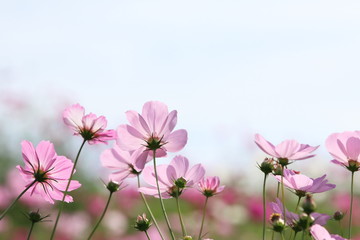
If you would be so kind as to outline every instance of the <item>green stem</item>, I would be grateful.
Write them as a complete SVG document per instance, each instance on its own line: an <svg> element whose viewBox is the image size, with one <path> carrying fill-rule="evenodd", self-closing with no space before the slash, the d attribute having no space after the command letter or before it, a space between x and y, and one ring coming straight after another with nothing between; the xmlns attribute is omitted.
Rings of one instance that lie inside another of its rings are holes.
<svg viewBox="0 0 360 240"><path fill-rule="evenodd" d="M19 195L6 209L1 215L0 218L0 220L2 220L8 212L15 204L23 195L28 190L36 183L36 180L34 180L31 184L26 187Z"/></svg>
<svg viewBox="0 0 360 240"><path fill-rule="evenodd" d="M293 239L294 240L295 240L296 236L298 232L295 232Z"/></svg>
<svg viewBox="0 0 360 240"><path fill-rule="evenodd" d="M300 201L302 197L300 196L299 195L296 207L295 212L296 213L298 209Z"/></svg>
<svg viewBox="0 0 360 240"><path fill-rule="evenodd" d="M110 192L109 197L107 201L106 205L102 214L100 218L96 224L94 228L88 238L88 240L90 240L93 235L100 224L102 220L104 217L109 205L113 192Z"/></svg>
<svg viewBox="0 0 360 240"><path fill-rule="evenodd" d="M203 210L202 220L200 229L199 233L198 240L201 240L201 237L203 229L204 222L206 213L206 209L208 201L208 197L206 197L206 198Z"/></svg>
<svg viewBox="0 0 360 240"><path fill-rule="evenodd" d="M281 184L282 198L283 212L284 222L286 225L286 209L285 205L284 190L283 176L284 174L283 175L284 171L284 168L282 171L281 180Z"/></svg>
<svg viewBox="0 0 360 240"><path fill-rule="evenodd" d="M350 207L349 226L348 230L349 228L349 240L351 239L352 221L352 215L353 199L353 189L354 175L354 171L352 171L351 180L351 196Z"/></svg>
<svg viewBox="0 0 360 240"><path fill-rule="evenodd" d="M164 238L159 226L151 210L143 193L139 192L146 207L151 217L153 222L154 222L154 224L157 229L162 240L164 240ZM137 176L138 184L138 188L140 188L140 179L138 174Z"/></svg>
<svg viewBox="0 0 360 240"><path fill-rule="evenodd" d="M149 240L151 240L149 235L148 235L147 231L144 231L148 239Z"/></svg>
<svg viewBox="0 0 360 240"><path fill-rule="evenodd" d="M75 171L75 168L77 164L81 151L86 141L87 140L83 140L83 141L78 152L70 175L69 178L66 189L65 189L63 197L60 203L58 214L52 231L50 240L51 240L54 238L56 230L60 216L62 212L65 198L67 194L67 192L69 188L73 175Z"/></svg>
<svg viewBox="0 0 360 240"><path fill-rule="evenodd" d="M284 240L285 240L284 233L284 231L283 231L279 234L281 234L281 239Z"/></svg>
<svg viewBox="0 0 360 240"><path fill-rule="evenodd" d="M176 199L177 208L179 216L181 226L182 230L183 237L187 236L187 234L184 222L182 216L179 202L179 198L178 196L174 199ZM178 190L178 194L179 196L179 192Z"/></svg>
<svg viewBox="0 0 360 240"><path fill-rule="evenodd" d="M277 196L276 194L277 198L279 198L280 184L280 182L278 182L277 187Z"/></svg>
<svg viewBox="0 0 360 240"><path fill-rule="evenodd" d="M168 229L170 233L172 239L175 240L175 237L170 224L165 208L161 194L158 179L158 177L156 163L156 150L153 150L153 156L154 168L155 178L157 186L158 193L161 207L167 224Z"/></svg>
<svg viewBox="0 0 360 240"><path fill-rule="evenodd" d="M264 174L263 187L263 226L262 239L265 240L265 235L266 219L266 193L265 188L266 184L267 174Z"/></svg>
<svg viewBox="0 0 360 240"><path fill-rule="evenodd" d="M272 232L272 236L271 240L274 240L275 231L273 230Z"/></svg>
<svg viewBox="0 0 360 240"><path fill-rule="evenodd" d="M30 240L30 237L34 226L35 222L32 221L29 233L28 232L27 240Z"/></svg>

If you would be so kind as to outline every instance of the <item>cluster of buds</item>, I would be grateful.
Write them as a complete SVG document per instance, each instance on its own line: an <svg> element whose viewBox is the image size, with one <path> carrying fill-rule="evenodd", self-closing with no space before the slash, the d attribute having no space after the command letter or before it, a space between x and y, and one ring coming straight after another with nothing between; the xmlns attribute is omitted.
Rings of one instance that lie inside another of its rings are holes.
<svg viewBox="0 0 360 240"><path fill-rule="evenodd" d="M150 220L148 219L147 218L145 213L141 214L143 215L138 215L137 220L136 218L135 226L134 226L137 230L145 232L150 228L151 224Z"/></svg>

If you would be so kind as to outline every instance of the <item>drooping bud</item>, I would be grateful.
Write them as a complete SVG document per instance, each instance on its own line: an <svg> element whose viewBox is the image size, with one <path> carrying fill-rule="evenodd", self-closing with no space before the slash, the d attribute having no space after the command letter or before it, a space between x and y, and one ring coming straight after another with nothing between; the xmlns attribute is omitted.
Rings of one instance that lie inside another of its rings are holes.
<svg viewBox="0 0 360 240"><path fill-rule="evenodd" d="M277 232L281 233L285 228L285 223L283 219L282 219L280 214L278 213L273 213L270 217L270 221L272 225L274 231Z"/></svg>
<svg viewBox="0 0 360 240"><path fill-rule="evenodd" d="M316 205L313 199L312 200L312 196L311 194L307 194L305 200L302 205L303 210L306 214L310 215L311 213L315 212L316 208Z"/></svg>
<svg viewBox="0 0 360 240"><path fill-rule="evenodd" d="M339 221L343 219L344 215L344 213L340 211L336 211L333 216L333 219L337 221Z"/></svg>
<svg viewBox="0 0 360 240"><path fill-rule="evenodd" d="M150 228L151 224L150 220L148 219L147 218L145 213L141 214L143 215L138 215L136 222L134 227L138 230L141 231L146 231Z"/></svg>
<svg viewBox="0 0 360 240"><path fill-rule="evenodd" d="M274 159L272 158L265 158L263 162L259 166L259 168L263 173L267 175L267 174L271 173L274 169Z"/></svg>

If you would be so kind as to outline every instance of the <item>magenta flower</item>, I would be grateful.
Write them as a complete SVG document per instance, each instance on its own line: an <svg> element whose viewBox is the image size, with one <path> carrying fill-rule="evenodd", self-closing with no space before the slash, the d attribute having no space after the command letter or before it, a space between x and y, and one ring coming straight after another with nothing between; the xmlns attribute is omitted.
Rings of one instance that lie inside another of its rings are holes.
<svg viewBox="0 0 360 240"><path fill-rule="evenodd" d="M346 240L346 239L338 235L329 234L329 233L325 228L318 224L314 224L310 229L310 232L312 236L315 240Z"/></svg>
<svg viewBox="0 0 360 240"><path fill-rule="evenodd" d="M147 161L151 160L148 153L143 151L142 148L132 152L124 151L116 144L113 148L105 150L102 154L100 158L103 166L111 169L115 171L110 175L110 178L117 181L121 181L128 177L135 177L141 173L144 168Z"/></svg>
<svg viewBox="0 0 360 240"><path fill-rule="evenodd" d="M78 104L75 104L65 109L63 113L63 119L66 125L74 131L74 135L82 135L83 139L89 142L89 144L105 143L106 145L108 140L114 140L116 137L116 132L113 130L105 130L107 123L107 119L103 116L98 117L92 113L85 115L85 108Z"/></svg>
<svg viewBox="0 0 360 240"><path fill-rule="evenodd" d="M326 141L326 147L329 152L334 158L332 161L334 163L345 167L351 171L358 171L360 164L360 131L346 131L348 132L330 134Z"/></svg>
<svg viewBox="0 0 360 240"><path fill-rule="evenodd" d="M300 197L302 197L306 195L306 193L319 193L323 192L328 191L336 187L336 185L327 183L329 181L325 179L326 175L326 174L321 177L315 179L311 178L308 177L302 174L297 174L294 170L284 169L284 173L283 182L285 186L291 189L295 190L295 194ZM281 182L281 176L278 175L274 177L280 182Z"/></svg>
<svg viewBox="0 0 360 240"><path fill-rule="evenodd" d="M331 217L330 216L326 214L322 214L314 212L310 214L310 217L313 218L314 222L314 224L325 225L327 222ZM286 220L286 224L291 227L298 222L299 218L299 215L295 213L288 211L285 207ZM272 202L271 201L270 206L274 213L278 213L282 215L283 215L283 205L279 199L277 197L276 202Z"/></svg>
<svg viewBox="0 0 360 240"><path fill-rule="evenodd" d="M303 160L315 156L312 152L316 150L320 146L313 147L309 145L305 144L301 144L294 140L286 140L282 142L276 146L269 142L259 134L255 134L255 142L260 149L266 153L273 157L278 158L280 164L287 165L289 160Z"/></svg>
<svg viewBox="0 0 360 240"><path fill-rule="evenodd" d="M156 157L161 157L165 156L167 151L172 152L178 152L184 147L187 142L187 132L183 129L173 131L177 121L177 111L168 112L167 106L163 103L155 101L145 102L143 107L142 114L140 114L134 111L127 111L126 115L130 125L120 125L117 131L118 135L117 142L122 149L128 151L133 151L140 148L143 150L151 150L150 155L153 150L156 150Z"/></svg>
<svg viewBox="0 0 360 240"><path fill-rule="evenodd" d="M224 190L224 186L220 186L220 181L219 177L215 176L214 177L210 177L204 178L199 182L199 188L203 195L207 197L210 197L219 193L223 191Z"/></svg>
<svg viewBox="0 0 360 240"><path fill-rule="evenodd" d="M178 197L182 192L186 188L192 187L200 181L204 177L205 171L204 167L200 164L195 165L189 169L189 163L188 159L183 156L175 156L169 165L161 165L157 166L157 170L159 182L160 191L162 198L167 198ZM139 191L145 194L154 196L159 198L158 191L156 185L155 175L153 166L146 166L143 171L143 175L146 183L152 186L150 187L143 187L139 188Z"/></svg>
<svg viewBox="0 0 360 240"><path fill-rule="evenodd" d="M62 200L64 193L73 165L72 161L63 156L57 156L53 144L48 141L41 141L35 149L31 142L27 141L22 141L22 153L25 164L24 168L18 165L17 167L28 186L32 185L28 190L33 194L38 194L47 201L53 204L55 200ZM82 185L77 181L71 181L68 191L71 191L80 187ZM66 195L65 202L73 202L72 196Z"/></svg>

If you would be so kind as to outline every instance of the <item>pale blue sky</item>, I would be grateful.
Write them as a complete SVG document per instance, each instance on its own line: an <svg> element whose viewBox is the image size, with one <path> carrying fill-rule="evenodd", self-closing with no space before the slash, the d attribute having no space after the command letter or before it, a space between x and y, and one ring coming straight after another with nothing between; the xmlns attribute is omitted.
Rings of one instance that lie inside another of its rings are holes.
<svg viewBox="0 0 360 240"><path fill-rule="evenodd" d="M178 126L189 131L189 143L183 152L196 162L211 166L226 162L238 164L253 163L254 156L262 156L252 142L253 134L258 132L276 143L289 137L313 145L322 144L331 132L360 129L360 67L360 1L139 1L9 1L1 0L0 7L0 92L12 91L32 96L40 103L45 102L47 98L62 95L82 104L90 111L107 116L111 127L125 122L124 112L129 109L140 111L143 103L149 100L159 100L168 104L169 108L178 110ZM329 158L323 146L319 152L324 154L324 161Z"/></svg>

